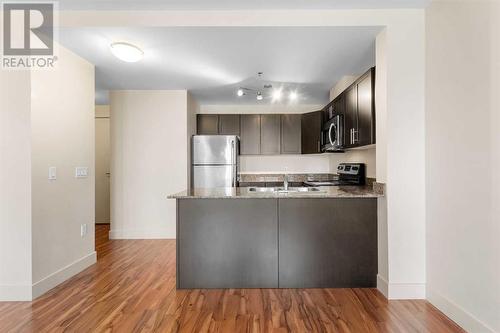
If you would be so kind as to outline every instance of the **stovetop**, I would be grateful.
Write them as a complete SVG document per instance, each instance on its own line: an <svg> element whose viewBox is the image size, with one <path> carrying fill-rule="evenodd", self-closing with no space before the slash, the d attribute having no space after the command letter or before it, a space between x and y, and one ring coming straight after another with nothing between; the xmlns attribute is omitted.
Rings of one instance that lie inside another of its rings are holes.
<svg viewBox="0 0 500 333"><path fill-rule="evenodd" d="M305 184L309 186L334 186L365 185L365 165L362 163L340 163L337 169L338 179L329 181L306 181Z"/></svg>

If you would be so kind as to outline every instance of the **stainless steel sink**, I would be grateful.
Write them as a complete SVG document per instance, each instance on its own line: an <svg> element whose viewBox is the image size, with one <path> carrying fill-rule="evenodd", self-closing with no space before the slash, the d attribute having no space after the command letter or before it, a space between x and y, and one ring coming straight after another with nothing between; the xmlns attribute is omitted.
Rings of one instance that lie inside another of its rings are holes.
<svg viewBox="0 0 500 333"><path fill-rule="evenodd" d="M260 193L296 193L301 192L299 193L315 192L319 192L323 191L319 188L315 187L289 187L287 191L286 189L282 187L249 187L248 190L249 192Z"/></svg>
<svg viewBox="0 0 500 333"><path fill-rule="evenodd" d="M278 190L278 188L272 187L249 187L248 190L249 192L264 193L270 193L277 192Z"/></svg>

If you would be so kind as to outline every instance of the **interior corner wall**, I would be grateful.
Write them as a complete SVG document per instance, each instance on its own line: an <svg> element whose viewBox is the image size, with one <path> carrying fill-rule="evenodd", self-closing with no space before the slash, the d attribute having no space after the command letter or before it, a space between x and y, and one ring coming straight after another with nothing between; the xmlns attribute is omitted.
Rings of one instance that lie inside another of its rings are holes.
<svg viewBox="0 0 500 333"><path fill-rule="evenodd" d="M110 92L111 132L111 224L110 237L114 239L176 238L176 204L174 199L167 199L167 195L188 189L188 121L187 117L188 99L187 90L144 90L142 91L114 91Z"/></svg>
<svg viewBox="0 0 500 333"><path fill-rule="evenodd" d="M94 161L94 66L63 47L59 45L56 69L32 71L31 136L32 222L33 294L34 298L48 290L97 261L94 246L94 206L95 202ZM89 176L85 178L75 178L75 167L88 167ZM48 180L48 167L57 167L57 180ZM87 228L87 234L81 237L81 227L84 223Z"/></svg>
<svg viewBox="0 0 500 333"><path fill-rule="evenodd" d="M426 160L427 268L427 299L466 330L472 332L500 332L500 133L499 129L500 123L500 3L492 1L433 1L426 10Z"/></svg>
<svg viewBox="0 0 500 333"><path fill-rule="evenodd" d="M29 71L9 71L0 69L0 301L18 301L31 300L32 271L31 236L31 118L31 76Z"/></svg>
<svg viewBox="0 0 500 333"><path fill-rule="evenodd" d="M387 32L384 28L378 35L376 39L376 76L375 80L376 122L376 134L377 148L375 153L376 169L376 178L379 183L386 184L387 180L387 141L386 137L387 111ZM377 199L378 255L378 264L377 287L387 298L389 295L389 261L387 207L387 201L386 197L381 197Z"/></svg>
<svg viewBox="0 0 500 333"><path fill-rule="evenodd" d="M425 10L416 10L398 17L396 21L386 27L387 89L386 138L386 188L385 197L387 204L388 288L388 299L425 299L426 266L425 260L425 88Z"/></svg>
<svg viewBox="0 0 500 333"><path fill-rule="evenodd" d="M200 107L196 100L192 96L188 91L187 98L187 146L188 150L187 157L187 182L188 186L191 186L191 144L191 137L196 134L196 114L200 111Z"/></svg>

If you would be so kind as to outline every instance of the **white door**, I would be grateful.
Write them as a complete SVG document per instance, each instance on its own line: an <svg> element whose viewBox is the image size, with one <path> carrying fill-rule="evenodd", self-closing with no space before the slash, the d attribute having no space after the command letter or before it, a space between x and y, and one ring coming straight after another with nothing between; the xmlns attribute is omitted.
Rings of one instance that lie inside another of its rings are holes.
<svg viewBox="0 0 500 333"><path fill-rule="evenodd" d="M96 224L110 223L110 121L109 117L96 117L95 122L95 220Z"/></svg>

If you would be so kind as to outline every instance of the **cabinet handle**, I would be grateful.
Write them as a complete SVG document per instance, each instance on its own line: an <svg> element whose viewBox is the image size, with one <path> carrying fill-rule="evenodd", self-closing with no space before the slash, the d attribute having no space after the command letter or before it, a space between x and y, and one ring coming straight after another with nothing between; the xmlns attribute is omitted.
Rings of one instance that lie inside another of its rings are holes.
<svg viewBox="0 0 500 333"><path fill-rule="evenodd" d="M321 145L319 139L317 142L317 151L320 152L321 152Z"/></svg>

